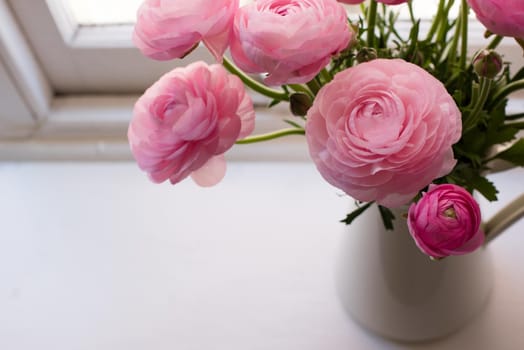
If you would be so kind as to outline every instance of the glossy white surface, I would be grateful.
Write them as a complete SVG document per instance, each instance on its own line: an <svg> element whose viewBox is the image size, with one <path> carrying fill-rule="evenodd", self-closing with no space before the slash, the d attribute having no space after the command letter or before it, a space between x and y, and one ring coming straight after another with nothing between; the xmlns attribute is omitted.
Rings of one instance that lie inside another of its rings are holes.
<svg viewBox="0 0 524 350"><path fill-rule="evenodd" d="M307 163L232 163L224 181L213 189L199 189L189 181L176 186L151 184L132 163L104 164L0 163L0 210L2 221L0 236L0 350L72 350L79 349L120 350L151 349L212 350L439 349L524 349L524 327L524 223L520 222L492 243L495 272L495 285L489 304L477 319L459 332L439 342L413 345L390 343L367 333L346 316L336 296L334 281L335 256L345 228L336 222L345 215L348 199L322 181L312 165ZM502 201L485 208L488 214L524 189L523 170L497 175Z"/></svg>

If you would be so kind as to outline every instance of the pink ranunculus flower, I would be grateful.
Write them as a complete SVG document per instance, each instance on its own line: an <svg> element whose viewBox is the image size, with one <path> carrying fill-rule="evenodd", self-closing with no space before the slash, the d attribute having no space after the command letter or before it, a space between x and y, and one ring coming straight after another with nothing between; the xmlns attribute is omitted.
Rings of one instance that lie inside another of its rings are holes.
<svg viewBox="0 0 524 350"><path fill-rule="evenodd" d="M485 236L480 228L481 220L480 207L471 194L461 187L453 184L444 184L442 185L430 185L427 193L423 193L422 197L418 202L411 205L408 214L408 228L418 247L426 254L435 258L440 258L452 255L460 255L472 252L483 244Z"/></svg>
<svg viewBox="0 0 524 350"><path fill-rule="evenodd" d="M466 0L475 13L479 21L491 32L499 35L520 38L524 38L524 0Z"/></svg>
<svg viewBox="0 0 524 350"><path fill-rule="evenodd" d="M395 5L405 3L406 3L410 0L377 0L378 3L381 3L391 5ZM338 0L339 2L349 4L359 4L364 2L366 0Z"/></svg>
<svg viewBox="0 0 524 350"><path fill-rule="evenodd" d="M145 0L139 9L137 15L137 20L133 35L133 41L143 54L151 58L159 60L167 60L184 57L188 53L202 40L218 61L220 61L229 43L229 38L235 13L239 5L239 0L215 0L211 1L197 0Z"/></svg>
<svg viewBox="0 0 524 350"><path fill-rule="evenodd" d="M264 82L270 85L279 85L289 83L304 83L309 81L329 63L331 57L347 47L353 34L350 29L345 10L336 0L305 0L301 1L291 0L258 0L239 9L235 17L233 33L231 43L231 55L236 64L245 71L251 73L270 73Z"/></svg>
<svg viewBox="0 0 524 350"><path fill-rule="evenodd" d="M177 68L164 75L145 92L135 104L133 115L128 131L128 137L132 152L140 168L148 173L152 181L159 183L168 179L174 184L191 175L197 184L204 186L210 186L219 182L225 174L225 165L224 154L236 141L249 135L254 129L255 114L251 99L246 92L243 84L238 77L228 74L222 66L217 64L209 65L203 62L195 62L183 68Z"/></svg>
<svg viewBox="0 0 524 350"><path fill-rule="evenodd" d="M458 141L461 135L461 114L453 99L446 90L442 83L418 66L399 59L376 59L339 72L333 80L321 89L307 115L306 134L310 154L322 176L330 183L360 201L373 201L388 207L398 207L408 202L422 189L435 179L449 173L456 163L451 146Z"/></svg>

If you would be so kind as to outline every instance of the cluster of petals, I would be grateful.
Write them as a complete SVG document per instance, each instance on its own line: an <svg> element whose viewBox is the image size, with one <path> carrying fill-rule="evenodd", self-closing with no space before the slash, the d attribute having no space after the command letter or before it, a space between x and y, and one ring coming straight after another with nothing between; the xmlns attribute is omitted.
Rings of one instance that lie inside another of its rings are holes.
<svg viewBox="0 0 524 350"><path fill-rule="evenodd" d="M466 0L475 13L479 21L491 32L502 36L506 36L524 39L524 1L520 0Z"/></svg>
<svg viewBox="0 0 524 350"><path fill-rule="evenodd" d="M460 255L469 253L477 249L484 243L485 235L480 228L481 220L480 207L471 194L461 187L451 184L443 184L441 185L430 185L428 190L417 203L411 204L408 214L408 228L418 247L426 254L435 258L441 258L451 255Z"/></svg>
<svg viewBox="0 0 524 350"><path fill-rule="evenodd" d="M228 74L222 66L217 64L208 65L203 62L197 62L182 68L177 68L164 75L139 98L135 105L133 115L128 131L128 138L134 158L141 169L147 172L152 181L159 183L169 179L174 184L191 175L197 184L204 186L214 185L222 179L225 173L224 153L233 146L236 141L247 136L253 131L255 116L252 102L241 81L238 77Z"/></svg>
<svg viewBox="0 0 524 350"><path fill-rule="evenodd" d="M451 146L460 139L462 127L460 111L442 83L420 67L399 59L376 59L345 70L337 74L333 80L321 89L307 115L306 136L310 154L322 176L330 183L360 201L373 201L388 207L398 207L407 203L422 189L435 179L449 173L456 163Z"/></svg>
<svg viewBox="0 0 524 350"><path fill-rule="evenodd" d="M210 1L200 0L145 0L139 9L137 15L137 21L134 29L133 40L135 46L139 48L144 55L157 60L166 60L185 57L201 40L219 62L228 46L234 16L239 6L239 0L214 0Z"/></svg>
<svg viewBox="0 0 524 350"><path fill-rule="evenodd" d="M268 73L265 83L269 85L278 85L290 83L304 83L309 81L327 65L332 57L347 47L353 35L349 25L344 7L335 0L259 0L240 8L235 17L232 39L230 45L232 58L241 69L250 73Z"/></svg>

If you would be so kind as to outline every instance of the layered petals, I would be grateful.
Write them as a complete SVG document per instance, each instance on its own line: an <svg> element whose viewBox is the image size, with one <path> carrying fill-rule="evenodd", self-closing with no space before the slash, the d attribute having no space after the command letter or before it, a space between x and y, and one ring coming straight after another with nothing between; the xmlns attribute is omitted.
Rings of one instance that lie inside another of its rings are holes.
<svg viewBox="0 0 524 350"><path fill-rule="evenodd" d="M329 63L331 57L345 49L348 45L353 34L349 27L345 10L336 0L260 0L249 4L239 9L235 17L231 46L231 55L236 64L245 71L251 73L268 73L265 83L269 85L278 85L292 83L304 83L309 81L323 68Z"/></svg>
<svg viewBox="0 0 524 350"><path fill-rule="evenodd" d="M418 247L426 254L435 258L441 258L451 255L460 255L469 253L477 249L483 244L485 236L480 228L481 220L480 207L471 194L461 187L449 184L430 185L427 193L423 193L422 197L418 202L411 205L408 214L408 228Z"/></svg>
<svg viewBox="0 0 524 350"><path fill-rule="evenodd" d="M227 73L221 65L208 65L203 62L196 62L184 68L177 68L163 76L144 93L135 104L133 115L128 131L128 137L132 152L140 168L149 174L152 181L159 183L169 179L174 184L191 175L197 184L204 186L211 186L219 182L225 174L225 161L223 155L239 139L246 137L253 131L255 115L252 102L239 78Z"/></svg>
<svg viewBox="0 0 524 350"><path fill-rule="evenodd" d="M520 0L466 0L475 13L479 21L490 31L495 34L523 39L524 39L524 1Z"/></svg>
<svg viewBox="0 0 524 350"><path fill-rule="evenodd" d="M211 1L197 0L172 0L168 1L162 0L145 0L139 9L137 15L137 21L134 29L133 40L135 46L139 48L144 55L157 60L169 60L175 58L181 58L188 54L201 40L219 62L228 46L234 16L239 4L238 0L215 0Z"/></svg>
<svg viewBox="0 0 524 350"><path fill-rule="evenodd" d="M460 139L462 127L460 111L442 83L418 66L399 59L377 59L345 70L336 75L334 80L321 89L307 115L306 134L309 152L319 171L328 182L360 201L373 201L388 207L397 207L406 203L436 178L443 176L450 172L456 163L451 146Z"/></svg>

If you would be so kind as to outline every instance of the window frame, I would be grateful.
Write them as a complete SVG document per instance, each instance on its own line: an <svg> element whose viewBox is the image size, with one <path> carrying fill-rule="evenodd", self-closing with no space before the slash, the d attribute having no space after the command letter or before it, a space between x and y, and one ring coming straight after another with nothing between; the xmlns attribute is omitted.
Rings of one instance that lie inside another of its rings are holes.
<svg viewBox="0 0 524 350"><path fill-rule="evenodd" d="M11 94L4 93L16 110L0 116L0 160L101 160L132 159L127 144L126 133L134 102L144 90L165 72L176 66L182 66L191 61L201 59L212 62L211 56L202 45L186 59L167 62L158 62L145 58L133 46L130 39L132 25L106 26L79 26L61 5L59 0L36 1L32 0L0 0L0 80L6 81L4 88ZM270 143L235 147L228 155L231 159L246 160L308 160L305 141L296 136ZM257 110L257 132L266 132L283 126L282 120L290 116L285 108L279 106L269 111L263 107ZM512 62L522 62L520 48L509 39L505 39L500 47L501 53ZM480 23L472 22L471 50L480 48L487 42L479 40L484 30ZM524 110L523 99L513 99L512 108L518 111ZM407 31L410 23L400 23L400 30Z"/></svg>

